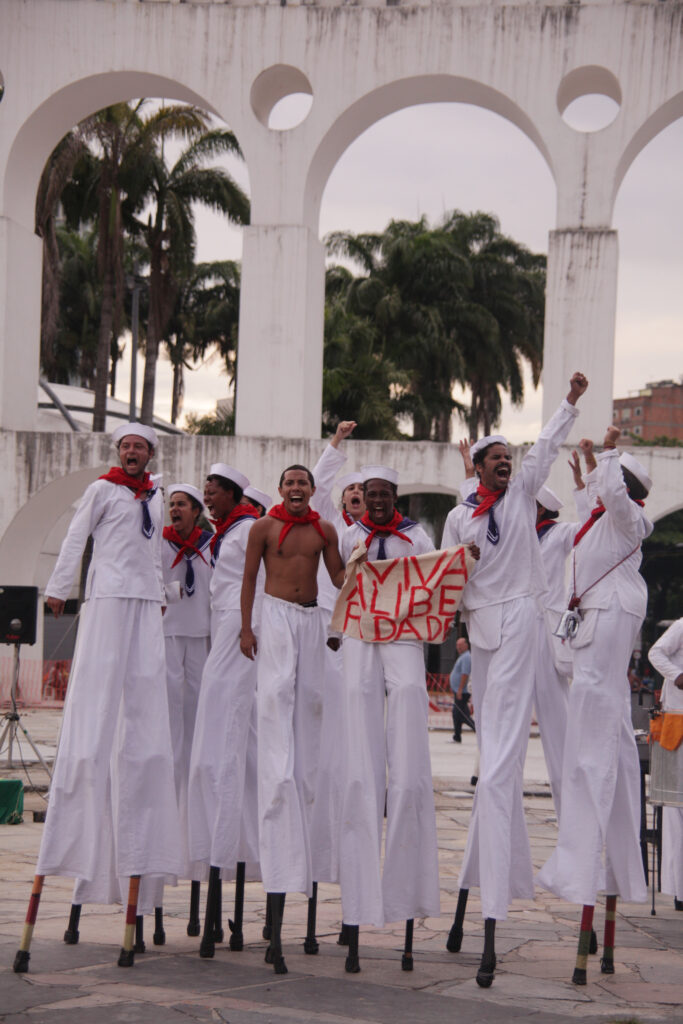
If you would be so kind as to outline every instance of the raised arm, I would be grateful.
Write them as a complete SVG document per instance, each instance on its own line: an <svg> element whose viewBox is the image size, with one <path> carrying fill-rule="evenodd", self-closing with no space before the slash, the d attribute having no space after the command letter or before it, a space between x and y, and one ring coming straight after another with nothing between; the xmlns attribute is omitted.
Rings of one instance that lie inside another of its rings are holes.
<svg viewBox="0 0 683 1024"><path fill-rule="evenodd" d="M587 378L580 372L576 372L572 376L568 393L561 405L542 430L537 441L524 457L520 472L525 490L534 497L541 486L545 483L560 446L565 440L578 413L576 406L577 401L585 392L588 386Z"/></svg>
<svg viewBox="0 0 683 1024"><path fill-rule="evenodd" d="M601 499L611 518L612 523L629 538L630 543L635 544L649 535L653 527L644 517L639 506L630 497L622 474L616 442L620 432L619 428L611 426L606 431L604 442L604 449L597 457L597 488Z"/></svg>
<svg viewBox="0 0 683 1024"><path fill-rule="evenodd" d="M240 633L240 648L242 653L252 661L257 651L257 641L252 629L252 615L258 572L264 554L269 523L267 519L255 521L250 531L246 550L243 581L240 600L242 619L242 627Z"/></svg>
<svg viewBox="0 0 683 1024"><path fill-rule="evenodd" d="M332 519L337 513L332 500L332 490L335 478L339 471L346 461L346 455L338 449L341 442L349 437L356 425L356 421L342 421L338 426L334 436L326 447L312 471L315 482L315 492L311 500L311 505L325 519Z"/></svg>

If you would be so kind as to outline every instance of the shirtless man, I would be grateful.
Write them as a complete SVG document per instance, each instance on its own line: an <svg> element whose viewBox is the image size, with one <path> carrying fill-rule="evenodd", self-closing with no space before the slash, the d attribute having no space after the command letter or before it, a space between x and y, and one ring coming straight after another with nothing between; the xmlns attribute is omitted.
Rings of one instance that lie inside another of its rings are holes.
<svg viewBox="0 0 683 1024"><path fill-rule="evenodd" d="M241 598L242 620L240 647L246 658L254 659L258 649L258 752L260 859L264 887L270 898L272 917L272 938L267 960L273 962L276 973L287 973L279 941L284 894L291 890L311 895L313 879L309 833L319 752L324 666L325 628L321 611L317 606L317 571L321 554L333 582L340 588L345 570L339 554L337 534L333 526L308 507L315 488L311 472L297 464L283 471L278 489L283 501L252 526L247 547ZM251 622L257 572L263 559L266 576L260 635L258 643Z"/></svg>

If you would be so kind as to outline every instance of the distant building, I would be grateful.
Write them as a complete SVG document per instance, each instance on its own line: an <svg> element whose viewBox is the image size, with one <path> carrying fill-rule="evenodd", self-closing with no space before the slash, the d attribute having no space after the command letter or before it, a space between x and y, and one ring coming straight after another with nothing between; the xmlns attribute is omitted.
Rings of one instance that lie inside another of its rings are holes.
<svg viewBox="0 0 683 1024"><path fill-rule="evenodd" d="M678 383L673 380L664 380L650 383L627 398L615 399L613 403L613 423L622 430L622 436L630 435L646 441L653 441L658 438L665 437L683 441L683 376Z"/></svg>

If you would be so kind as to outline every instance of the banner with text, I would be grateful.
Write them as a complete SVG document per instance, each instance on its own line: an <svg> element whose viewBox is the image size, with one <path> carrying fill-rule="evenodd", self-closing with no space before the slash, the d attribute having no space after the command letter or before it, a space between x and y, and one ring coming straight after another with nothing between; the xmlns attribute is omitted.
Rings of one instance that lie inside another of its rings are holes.
<svg viewBox="0 0 683 1024"><path fill-rule="evenodd" d="M463 546L433 551L422 555L368 562L365 544L359 544L354 550L348 563L345 581L338 597L331 623L332 630L367 642L384 643L399 640L413 640L439 644L444 642L451 626L474 561L469 551Z"/></svg>

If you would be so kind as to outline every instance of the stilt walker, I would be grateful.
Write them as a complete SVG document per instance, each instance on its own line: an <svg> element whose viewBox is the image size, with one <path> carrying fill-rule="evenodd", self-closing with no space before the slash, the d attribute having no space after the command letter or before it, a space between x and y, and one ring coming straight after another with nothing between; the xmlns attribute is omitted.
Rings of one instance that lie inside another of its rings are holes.
<svg viewBox="0 0 683 1024"><path fill-rule="evenodd" d="M646 609L648 589L639 573L641 543L653 530L641 506L652 484L642 465L626 451L620 457L616 449L619 428L608 427L603 450L597 457L597 468L585 476L589 496L598 502L576 537L570 573L571 597L565 622L574 664L562 774L562 811L556 849L538 874L540 885L568 901L585 905L579 959L588 951L587 920L601 890L609 895L603 961L607 973L613 971L613 920L617 894L629 902L646 902L647 894L640 845L640 764L632 727L628 667ZM578 962L574 982L580 985L585 966ZM590 442L580 442L585 455Z"/></svg>
<svg viewBox="0 0 683 1024"><path fill-rule="evenodd" d="M342 920L349 946L345 969L351 974L359 971L359 925L381 926L401 919L407 922L402 967L412 969L412 920L417 917L439 915L438 851L427 727L427 702L422 641L411 640L376 643L345 635L342 646L344 671L344 701L338 731L344 746L340 767L342 782L342 809L338 859L342 901ZM342 559L347 563L357 545L369 563L433 552L434 545L420 526L396 512L398 473L389 467L368 466L361 469L367 511L359 521L347 529L341 540ZM385 803L387 820L384 865L380 864Z"/></svg>
<svg viewBox="0 0 683 1024"><path fill-rule="evenodd" d="M512 478L511 458L505 438L498 434L482 438L470 447L470 455L479 478L478 487L448 515L442 542L443 548L474 541L482 553L468 581L462 601L462 618L467 627L472 656L471 686L477 726L480 768L460 879L459 916L449 937L449 948L460 944L466 890L479 885L485 932L485 944L477 981L482 988L491 985L495 970L495 921L506 919L512 898L534 898L533 869L523 806L523 764L529 736L535 675L529 669L529 655L537 632L537 601L547 588L535 527L536 496L577 416L576 403L589 384L581 372L573 374L566 399L542 430L539 438L523 458L519 472Z"/></svg>
<svg viewBox="0 0 683 1024"><path fill-rule="evenodd" d="M319 757L325 639L325 625L317 604L316 576L321 553L332 580L340 587L344 575L335 529L308 505L316 488L311 471L299 465L288 467L281 475L279 492L284 501L253 526L249 538L242 591L242 624L240 644L245 658L252 662L258 652L258 733L269 741L258 745L259 835L260 862L264 887L271 900L272 921L270 955L277 974L286 971L280 937L283 894L295 890L313 896L313 874L310 838L311 816ZM265 587L260 634L258 641L252 619L257 580L262 560L265 567Z"/></svg>
<svg viewBox="0 0 683 1024"><path fill-rule="evenodd" d="M116 835L116 876L177 875L180 869L180 832L174 781L167 697L161 611L163 596L160 555L163 508L157 480L145 471L158 439L152 428L136 423L119 426L113 435L121 463L88 487L71 523L46 592L47 605L57 617L62 613L88 537L93 536L94 547L72 671L36 875L60 874L90 881L96 876L102 851L103 815L107 813ZM107 802L111 780L111 757L116 733L117 775L111 806ZM34 923L39 891L32 896L30 912Z"/></svg>
<svg viewBox="0 0 683 1024"><path fill-rule="evenodd" d="M256 739L255 716L256 672L254 664L242 656L239 645L240 617L239 604L248 535L259 517L255 508L242 497L249 481L240 471L221 462L211 465L203 496L217 530L210 542L210 559L213 569L210 585L211 615L211 649L203 671L190 760L188 792L188 855L193 875L208 871L209 878L203 933L199 951L202 958L214 957L216 942L223 941L222 914L222 878L230 878L241 861L249 878L258 878L256 787Z"/></svg>

